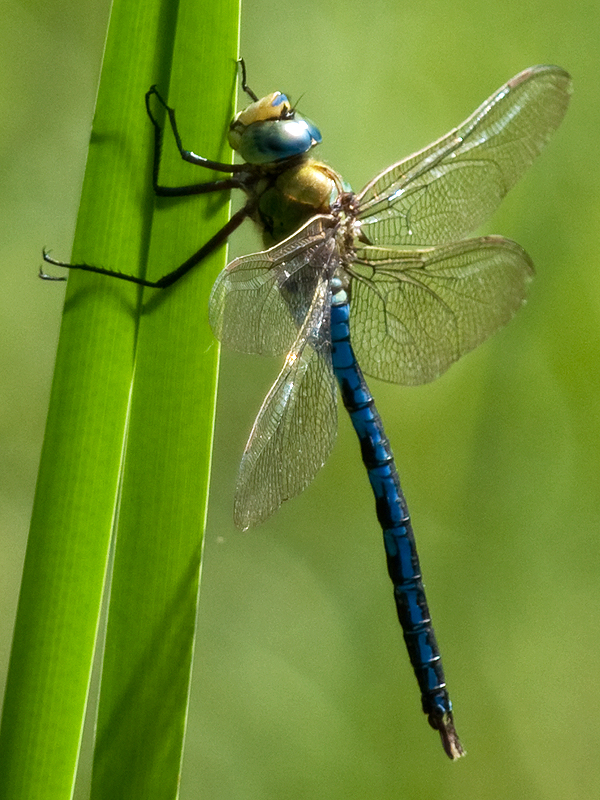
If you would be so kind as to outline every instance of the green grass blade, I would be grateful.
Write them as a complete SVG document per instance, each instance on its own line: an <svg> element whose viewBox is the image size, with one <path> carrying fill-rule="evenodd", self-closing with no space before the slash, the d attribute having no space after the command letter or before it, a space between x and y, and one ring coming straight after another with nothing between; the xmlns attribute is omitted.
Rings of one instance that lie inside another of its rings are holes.
<svg viewBox="0 0 600 800"><path fill-rule="evenodd" d="M73 273L70 277L15 632L0 737L2 756L0 796L14 798L65 798L72 793L104 583L138 329L139 293L135 287L88 274ZM151 83L166 83L173 59L173 35L183 21L190 26L175 60L185 55L186 88L201 100L194 112L218 127L220 145L233 94L238 13L235 3L222 4L219 13L196 8L192 19L183 2L179 7L166 0L115 0L112 13L72 260L114 266L130 274L145 266L153 224L154 200L150 191L151 133L143 106L143 94ZM210 352L212 364L205 368L209 384L187 401L195 406L204 401L203 455L182 459L194 478L199 475L200 496L196 496L197 520L202 521L208 475L209 437L214 401L208 390L213 386L217 353L214 343L197 339L193 343ZM219 117L210 105L207 112L198 76L200 68L205 82L215 78L222 104ZM194 613L189 603L180 646L190 653ZM155 308L168 317L162 328L170 329L181 310L175 312L167 295ZM196 558L185 562L187 569L197 569L200 529L184 515L189 535L194 537ZM140 503L162 495L149 477L141 479ZM158 237L171 252L153 255L157 263L170 264L175 253L166 236L169 213L164 213L165 237ZM189 241L181 240L182 249L199 246L198 203ZM180 759L182 724L178 722L179 744L170 736L171 766ZM178 418L184 427L173 435L187 442L190 419L182 408ZM178 517L191 503L175 502L172 494L164 506ZM137 361L137 377L143 381L143 365L152 361L144 344ZM194 295L194 319L205 318L206 299ZM171 630L171 607L151 610ZM154 334L153 324L142 327L141 342L146 343ZM215 38L221 42L207 59L206 40ZM156 440L156 445L165 444L164 456L172 458L178 447ZM180 667L175 657L162 659L165 670ZM178 698L178 718L185 716L186 696ZM141 427L132 411L132 444ZM180 474L179 492L191 487L192 481ZM207 203L212 225L219 223L213 204ZM137 530L138 540L154 535L154 529ZM165 532L178 528L163 518L160 523ZM136 660L121 653L123 670ZM131 514L123 500L120 520ZM184 381L177 390L198 388ZM219 202L219 214L226 215L226 203ZM169 413L162 422L172 424L175 415ZM158 580L174 580L169 570ZM184 347L193 368L198 363ZM167 382L161 382L160 395L167 392ZM190 586L198 579L186 573ZM112 601L119 599L117 581ZM136 581L129 583L135 598ZM145 575L150 585L157 577ZM176 334L185 338L185 327ZM144 308L149 320L153 310ZM103 696L111 697L110 685ZM167 792L172 797L172 780Z"/></svg>
<svg viewBox="0 0 600 800"><path fill-rule="evenodd" d="M92 797L175 797L180 772L182 739L186 720L201 551L201 537L206 511L218 348L207 323L207 297L216 274L224 265L223 249L169 291L146 291L140 330L103 672L92 790ZM215 159L228 158L224 133L231 115L236 82L237 14L236 0L202 9L196 1L180 3L168 102L176 108L184 146ZM157 277L183 261L228 220L227 196L161 203L154 222L150 256L151 274ZM169 137L165 137L163 181L171 186L207 178L180 159ZM202 209L209 221L202 231L198 223Z"/></svg>

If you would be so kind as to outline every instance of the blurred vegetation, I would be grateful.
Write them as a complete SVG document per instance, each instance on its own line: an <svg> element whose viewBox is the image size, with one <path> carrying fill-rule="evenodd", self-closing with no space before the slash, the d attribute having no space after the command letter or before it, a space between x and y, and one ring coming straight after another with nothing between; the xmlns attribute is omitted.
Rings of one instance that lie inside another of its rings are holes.
<svg viewBox="0 0 600 800"><path fill-rule="evenodd" d="M429 386L407 389L372 382L408 497L459 729L470 756L458 765L449 765L420 711L418 694L398 629L370 492L350 425L342 416L335 454L312 486L259 530L242 535L232 527L231 506L238 461L255 412L278 367L275 362L223 353L210 526L205 553L199 627L203 655L196 667L181 798L197 797L196 780L211 799L432 797L480 800L586 798L598 796L598 703L594 691L600 645L598 516L600 508L600 272L598 268L600 99L597 91L599 7L527 0L500 5L462 0L402 5L392 1L277 4L266 0L245 4L241 42L254 92L286 91L321 129L325 140L320 153L358 189L379 170L447 131L513 74L534 63L558 63L573 73L576 94L562 127L527 177L514 189L485 230L514 238L530 252L538 271L528 304L507 329ZM2 71L0 120L2 291L0 518L2 571L1 662L5 673L60 316L63 289L36 280L42 244L67 257L72 236L109 4L8 0L0 24ZM252 232L233 241L232 254L257 246Z"/></svg>

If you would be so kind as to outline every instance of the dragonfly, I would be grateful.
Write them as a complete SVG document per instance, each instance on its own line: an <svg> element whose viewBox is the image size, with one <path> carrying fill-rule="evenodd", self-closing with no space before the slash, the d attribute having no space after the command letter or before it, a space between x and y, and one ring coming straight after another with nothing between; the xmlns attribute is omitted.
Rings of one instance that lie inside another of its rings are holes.
<svg viewBox="0 0 600 800"><path fill-rule="evenodd" d="M331 453L337 430L337 387L359 439L362 458L373 490L397 612L410 660L420 688L422 708L451 760L465 754L454 724L453 711L425 592L412 524L389 442L364 374L392 383L413 386L431 381L507 323L521 306L534 271L531 259L517 243L497 235L464 238L484 223L543 148L565 114L571 92L571 76L558 66L537 66L522 71L495 92L460 125L425 148L383 170L355 194L337 172L309 155L322 138L318 128L277 91L260 99L248 86L242 61L242 87L252 102L234 117L228 132L229 143L244 163L228 164L211 161L183 147L174 111L153 86L146 95L146 108L154 129L153 189L160 196L179 196L242 189L247 199L226 225L182 264L155 282L98 266L61 262L44 253L46 263L89 271L155 288L171 286L230 236L245 219L253 219L262 229L266 250L232 260L216 279L209 301L209 320L217 339L240 352L285 356L284 365L259 410L242 457L234 503L234 523L243 530L259 524L308 486ZM229 175L219 180L174 187L159 183L163 129L152 106L163 107L181 157L192 164ZM42 278L63 279L40 271Z"/></svg>

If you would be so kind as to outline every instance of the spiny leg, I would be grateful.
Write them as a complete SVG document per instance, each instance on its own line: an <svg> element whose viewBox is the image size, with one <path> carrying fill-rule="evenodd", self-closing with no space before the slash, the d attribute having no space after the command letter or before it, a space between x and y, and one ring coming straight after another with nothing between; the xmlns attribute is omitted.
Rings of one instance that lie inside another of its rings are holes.
<svg viewBox="0 0 600 800"><path fill-rule="evenodd" d="M44 261L56 266L90 272L130 282L142 286L153 288L165 288L172 285L201 261L225 242L231 234L252 212L254 207L254 203L247 203L244 207L234 214L229 221L194 254L182 264L156 281L152 281L117 271L86 264L71 264L54 259L44 250L43 255ZM66 280L66 278L46 274L40 266L40 278L47 280Z"/></svg>
<svg viewBox="0 0 600 800"><path fill-rule="evenodd" d="M249 87L247 81L247 75L245 61L242 57L238 61L239 66L240 64L242 74L241 79L241 88L254 102L258 102L259 98Z"/></svg>
<svg viewBox="0 0 600 800"><path fill-rule="evenodd" d="M158 181L158 177L161 157L163 130L153 114L150 105L150 99L153 94L165 109L167 113L176 144L182 158L190 163L212 170L233 173L245 171L245 165L235 165L212 161L183 148L176 121L175 110L167 105L155 86L152 86L145 95L146 110L154 129L153 186L155 193L160 196L187 196L234 188L243 188L245 183L242 179L231 178L177 187L162 186Z"/></svg>
<svg viewBox="0 0 600 800"><path fill-rule="evenodd" d="M158 183L163 130L151 111L150 98L154 94L167 112L178 149L184 159L203 167L229 172L235 172L244 170L244 165L227 165L205 159L183 149L176 122L175 111L168 106L157 90L153 85L145 95L146 109L154 129L153 188L158 196L186 196L245 187L253 178L247 175L245 179L233 177L216 181L177 187L165 187ZM55 266L91 272L152 288L166 288L174 283L213 251L226 241L230 234L254 211L255 201L248 201L244 207L234 214L230 220L193 255L182 264L156 281L151 281L115 270L83 263L73 264L54 259L44 249L43 254L44 261ZM40 266L39 277L45 280L67 280L63 277L48 275Z"/></svg>

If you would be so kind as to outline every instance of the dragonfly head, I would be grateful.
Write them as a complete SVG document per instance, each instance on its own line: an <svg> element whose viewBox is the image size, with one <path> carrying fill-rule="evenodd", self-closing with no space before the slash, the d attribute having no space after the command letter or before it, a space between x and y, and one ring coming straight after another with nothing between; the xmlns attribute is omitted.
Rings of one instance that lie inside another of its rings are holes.
<svg viewBox="0 0 600 800"><path fill-rule="evenodd" d="M230 126L228 137L231 147L238 152L245 161L252 164L264 164L284 160L305 153L322 141L321 134L313 123L296 112L285 95L275 92L251 104L235 116Z"/></svg>

